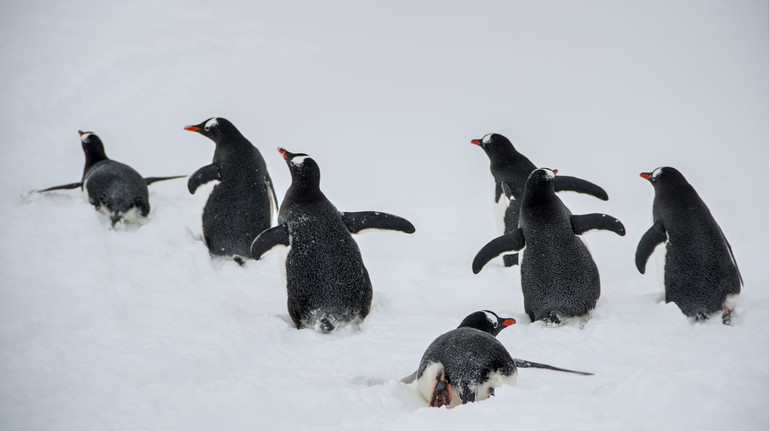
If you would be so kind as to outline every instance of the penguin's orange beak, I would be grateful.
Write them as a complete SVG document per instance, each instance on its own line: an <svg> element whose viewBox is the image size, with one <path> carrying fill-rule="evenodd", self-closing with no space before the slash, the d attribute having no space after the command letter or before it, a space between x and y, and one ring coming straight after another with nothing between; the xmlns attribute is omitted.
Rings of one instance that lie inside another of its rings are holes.
<svg viewBox="0 0 770 431"><path fill-rule="evenodd" d="M651 178L651 174L649 173L644 172L640 174L641 177L647 180L650 180Z"/></svg>
<svg viewBox="0 0 770 431"><path fill-rule="evenodd" d="M558 170L556 169L554 169L553 172L554 175L558 174Z"/></svg>
<svg viewBox="0 0 770 431"><path fill-rule="evenodd" d="M480 146L482 145L482 142L478 139L474 139L470 142L475 145Z"/></svg>
<svg viewBox="0 0 770 431"><path fill-rule="evenodd" d="M79 137L80 136L82 136L84 132L80 130L78 130Z"/></svg>
<svg viewBox="0 0 770 431"><path fill-rule="evenodd" d="M186 126L184 129L188 131L198 131L201 129L197 126L192 126Z"/></svg>
<svg viewBox="0 0 770 431"><path fill-rule="evenodd" d="M512 325L516 323L516 322L514 319L510 318L508 319L507 319L502 322L503 326L507 327Z"/></svg>
<svg viewBox="0 0 770 431"><path fill-rule="evenodd" d="M288 160L288 156L286 150L280 147L278 147L278 150L281 155L282 155L285 160Z"/></svg>

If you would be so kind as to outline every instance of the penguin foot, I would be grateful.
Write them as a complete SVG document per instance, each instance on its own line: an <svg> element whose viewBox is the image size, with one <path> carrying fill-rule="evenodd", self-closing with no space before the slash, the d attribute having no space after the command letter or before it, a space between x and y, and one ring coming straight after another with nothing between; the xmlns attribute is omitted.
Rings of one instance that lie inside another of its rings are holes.
<svg viewBox="0 0 770 431"><path fill-rule="evenodd" d="M732 317L732 310L724 306L723 310L722 319L722 323L725 325L729 326L731 325Z"/></svg>
<svg viewBox="0 0 770 431"><path fill-rule="evenodd" d="M436 374L433 392L430 401L429 406L433 407L450 406L451 404L453 392L450 384L446 377L444 370L442 369Z"/></svg>
<svg viewBox="0 0 770 431"><path fill-rule="evenodd" d="M554 311L550 312L550 314L542 320L548 325L558 326L562 324L562 321L557 312Z"/></svg>

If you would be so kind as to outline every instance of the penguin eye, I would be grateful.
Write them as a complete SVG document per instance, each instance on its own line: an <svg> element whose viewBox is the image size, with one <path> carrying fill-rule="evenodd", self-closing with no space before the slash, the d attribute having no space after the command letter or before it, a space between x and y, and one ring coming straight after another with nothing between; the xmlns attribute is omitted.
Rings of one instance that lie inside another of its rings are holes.
<svg viewBox="0 0 770 431"><path fill-rule="evenodd" d="M205 131L209 131L210 129L210 125L209 127L208 125L204 127Z"/></svg>
<svg viewBox="0 0 770 431"><path fill-rule="evenodd" d="M494 322L493 325L494 328L497 328L498 326L498 322Z"/></svg>

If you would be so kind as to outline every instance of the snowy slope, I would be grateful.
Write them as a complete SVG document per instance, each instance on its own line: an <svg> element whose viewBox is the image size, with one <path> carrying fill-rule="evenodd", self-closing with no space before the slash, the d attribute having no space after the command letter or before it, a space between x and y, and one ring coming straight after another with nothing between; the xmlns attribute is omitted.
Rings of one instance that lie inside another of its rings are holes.
<svg viewBox="0 0 770 431"><path fill-rule="evenodd" d="M306 2L184 1L119 3L78 0L27 2L12 0L0 3L0 122L3 132L0 155L0 383L0 429L27 430L248 429L462 429L483 424L495 429L757 429L768 429L768 8L765 1L485 2L473 6L436 2ZM210 258L200 238L199 216L206 196L188 194L184 180L152 184L150 223L140 228L109 229L77 190L28 196L30 190L79 180L84 162L76 130L93 130L104 140L107 154L148 176L187 174L210 162L214 144L182 128L212 116L228 117L262 152L281 198L291 179L276 146L308 153L321 165L323 191L342 211L381 210L407 217L418 228L414 235L379 232L356 236L375 288L373 309L361 327L327 335L291 327L276 255L243 266ZM602 276L602 296L593 317L583 328L530 323L524 312L517 270L494 263L475 276L469 266L477 250L496 235L487 157L469 141L493 131L507 135L533 162L601 184L611 196L608 202L571 194L562 195L574 213L605 212L623 220L628 233L623 239L605 231L586 236ZM679 168L700 193L731 242L746 283L732 328L715 320L693 325L673 304L664 304L652 260L644 277L632 265L636 243L651 222L652 187L637 175L665 164ZM414 388L397 380L415 370L426 346L472 311L486 308L519 320L498 337L515 357L597 373L590 377L522 369L517 386L500 388L491 400L450 410L425 408Z"/></svg>

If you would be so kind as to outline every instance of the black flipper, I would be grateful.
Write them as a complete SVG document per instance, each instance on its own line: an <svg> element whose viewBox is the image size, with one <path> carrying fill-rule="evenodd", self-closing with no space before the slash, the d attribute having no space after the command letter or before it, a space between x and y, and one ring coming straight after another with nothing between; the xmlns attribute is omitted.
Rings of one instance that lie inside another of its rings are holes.
<svg viewBox="0 0 770 431"><path fill-rule="evenodd" d="M253 259L258 260L266 253L273 248L280 245L289 246L290 244L288 231L285 225L280 224L267 230L266 230L259 234L255 240L251 243L251 254Z"/></svg>
<svg viewBox="0 0 770 431"><path fill-rule="evenodd" d="M500 198L503 193L502 187L502 183L497 181L495 181L495 203L499 202Z"/></svg>
<svg viewBox="0 0 770 431"><path fill-rule="evenodd" d="M545 369L563 372L573 373L583 375L593 375L593 373L584 372L571 370L560 368L545 364L528 361L520 359L514 359L515 367L522 368L536 368Z"/></svg>
<svg viewBox="0 0 770 431"><path fill-rule="evenodd" d="M641 274L645 274L645 267L647 262L655 247L667 240L664 226L662 222L659 218L642 237L636 249L635 258L636 267Z"/></svg>
<svg viewBox="0 0 770 431"><path fill-rule="evenodd" d="M414 226L406 219L386 213L369 211L363 212L340 212L343 221L351 233L358 233L367 229L392 230L411 234L415 232Z"/></svg>
<svg viewBox="0 0 770 431"><path fill-rule="evenodd" d="M626 232L623 224L617 219L606 214L594 213L593 214L577 215L571 215L571 221L573 230L576 235L581 235L592 230L606 230L614 232L620 236L624 236Z"/></svg>
<svg viewBox="0 0 770 431"><path fill-rule="evenodd" d="M186 177L185 175L181 175L179 176L159 177L148 177L144 178L146 185L149 185L155 182L168 180L182 178Z"/></svg>
<svg viewBox="0 0 770 431"><path fill-rule="evenodd" d="M608 200L608 195L601 187L588 181L578 178L569 176L557 175L553 181L555 192L566 191L572 191L593 196L605 201Z"/></svg>
<svg viewBox="0 0 770 431"><path fill-rule="evenodd" d="M51 187L41 190L37 190L38 193L56 190L69 190L84 186L82 182L76 182L78 183L73 183L62 185Z"/></svg>
<svg viewBox="0 0 770 431"><path fill-rule="evenodd" d="M481 270L489 261L505 252L512 251L520 251L525 245L525 240L522 229L518 229L494 239L488 243L478 252L473 261L472 267L474 274L478 274Z"/></svg>
<svg viewBox="0 0 770 431"><path fill-rule="evenodd" d="M215 180L220 180L220 172L218 166L214 164L204 166L191 175L188 181L188 189L191 194L194 194L198 187L210 181Z"/></svg>

